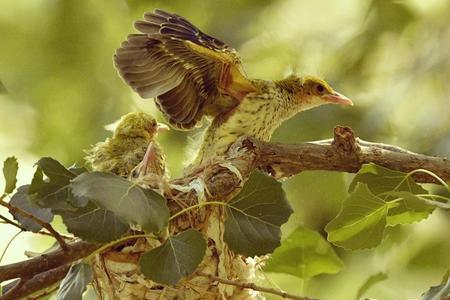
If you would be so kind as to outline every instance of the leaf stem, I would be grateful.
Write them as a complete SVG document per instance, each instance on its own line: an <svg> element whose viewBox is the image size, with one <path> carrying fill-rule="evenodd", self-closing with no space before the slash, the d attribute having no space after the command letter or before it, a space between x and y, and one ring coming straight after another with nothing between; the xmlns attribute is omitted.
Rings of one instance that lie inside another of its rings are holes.
<svg viewBox="0 0 450 300"><path fill-rule="evenodd" d="M231 280L223 278L210 274L204 273L199 271L195 273L200 276L206 277L217 282L228 285L236 286L241 288L254 290L279 296L286 299L301 300L315 300L308 297L299 296L287 293L281 290L272 288L262 287L255 284L251 282L243 282L235 280Z"/></svg>
<svg viewBox="0 0 450 300"><path fill-rule="evenodd" d="M204 202L193 205L186 208L176 213L169 218L169 222L181 215L187 212L196 208L198 208L209 205L214 205L225 206L229 207L229 205L227 203L218 201L207 201L209 202Z"/></svg>
<svg viewBox="0 0 450 300"><path fill-rule="evenodd" d="M142 238L146 237L147 238L151 238L153 234L149 233L151 234L139 234L126 236L121 238L117 240L115 240L102 246L94 251L88 256L83 260L88 261L94 256L106 250L107 249L112 247L123 242L131 239Z"/></svg>
<svg viewBox="0 0 450 300"><path fill-rule="evenodd" d="M448 185L444 180L434 173L428 170L424 169L417 169L412 171L408 173L407 172L407 176L410 176L416 173L424 173L429 175L434 178L439 182L450 192L450 189Z"/></svg>
<svg viewBox="0 0 450 300"><path fill-rule="evenodd" d="M445 202L450 202L450 199L444 196L433 194L416 194L416 196L421 197L425 197L441 199L447 201Z"/></svg>
<svg viewBox="0 0 450 300"><path fill-rule="evenodd" d="M0 263L3 260L4 256L5 255L7 250L16 237L24 231L21 230L13 236L6 245L4 250L3 251L1 256L0 257Z"/></svg>
<svg viewBox="0 0 450 300"><path fill-rule="evenodd" d="M154 235L151 233L149 234L143 234L131 235L120 238L102 246L93 252L88 256L85 259L85 261L89 261L92 257L104 251L109 248L128 240L138 238L150 238ZM173 215L169 218L169 221L171 221L187 211L197 208L208 205L217 205L228 206L228 204L221 202L216 201L212 201L210 202L205 202L194 205L186 208L180 211Z"/></svg>
<svg viewBox="0 0 450 300"><path fill-rule="evenodd" d="M7 224L14 226L23 231L29 231L18 223L2 215L0 215L0 219L3 220L2 223ZM54 235L49 232L41 230L35 233L48 236L54 237L52 236ZM67 240L72 240L75 238L73 237L60 234L61 237Z"/></svg>
<svg viewBox="0 0 450 300"><path fill-rule="evenodd" d="M52 227L50 223L45 222L35 216L31 214L26 211L14 206L9 203L4 201L5 193L0 199L0 205L6 207L12 213L16 212L22 215L27 218L32 220L43 227L43 228L47 229L50 234L55 238L63 250L66 251L68 250L68 247L66 243L59 233Z"/></svg>

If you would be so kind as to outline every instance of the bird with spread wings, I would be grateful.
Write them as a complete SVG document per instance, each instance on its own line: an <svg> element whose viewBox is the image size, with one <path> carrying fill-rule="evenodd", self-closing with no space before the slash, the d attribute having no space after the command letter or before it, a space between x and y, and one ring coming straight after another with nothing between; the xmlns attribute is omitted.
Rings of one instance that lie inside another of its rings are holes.
<svg viewBox="0 0 450 300"><path fill-rule="evenodd" d="M173 127L186 130L199 125L204 117L212 120L204 135L203 141L193 165L201 165L225 154L231 144L241 136L249 135L262 140L269 140L277 127L285 120L302 111L328 103L352 105L352 101L336 91L323 80L314 76L290 76L280 81L270 81L247 78L236 50L219 40L204 33L189 21L179 15L156 9L153 13L144 13L144 20L134 22L135 28L142 33L129 35L114 56L115 65L126 83L143 98L154 98L158 107Z"/></svg>

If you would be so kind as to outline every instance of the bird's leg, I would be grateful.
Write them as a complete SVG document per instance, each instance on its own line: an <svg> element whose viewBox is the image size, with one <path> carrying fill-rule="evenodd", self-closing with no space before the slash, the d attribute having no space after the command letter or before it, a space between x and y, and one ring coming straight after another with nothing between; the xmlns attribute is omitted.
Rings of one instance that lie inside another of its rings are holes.
<svg viewBox="0 0 450 300"><path fill-rule="evenodd" d="M148 172L149 167L149 163L151 159L155 159L155 157L153 147L153 142L150 142L145 153L143 160L131 171L129 175L130 179L136 179L140 180L146 176Z"/></svg>
<svg viewBox="0 0 450 300"><path fill-rule="evenodd" d="M142 169L140 170L139 171L140 174L146 175L151 172L149 172L151 163L156 159L154 147L153 142L150 142L147 148L146 152L142 161L140 164Z"/></svg>

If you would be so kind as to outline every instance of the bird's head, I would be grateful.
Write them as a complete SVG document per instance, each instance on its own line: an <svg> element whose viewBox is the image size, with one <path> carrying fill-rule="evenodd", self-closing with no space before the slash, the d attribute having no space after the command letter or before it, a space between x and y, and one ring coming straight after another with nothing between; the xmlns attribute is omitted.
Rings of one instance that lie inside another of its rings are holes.
<svg viewBox="0 0 450 300"><path fill-rule="evenodd" d="M122 116L118 122L117 126L114 131L114 137L125 137L130 138L139 137L144 138L150 141L155 137L158 132L170 130L168 126L157 122L152 116L146 113L142 112L133 112Z"/></svg>
<svg viewBox="0 0 450 300"><path fill-rule="evenodd" d="M353 102L345 96L337 92L325 81L319 77L311 76L300 77L296 76L291 76L277 83L280 84L292 94L295 102L301 106L303 111L304 110L325 104L330 104L353 105Z"/></svg>

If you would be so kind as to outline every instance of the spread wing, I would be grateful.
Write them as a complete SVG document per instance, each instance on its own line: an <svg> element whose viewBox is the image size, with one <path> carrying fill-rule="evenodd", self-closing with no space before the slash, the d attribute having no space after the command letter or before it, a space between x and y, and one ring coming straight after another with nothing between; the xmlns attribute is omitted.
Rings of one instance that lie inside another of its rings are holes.
<svg viewBox="0 0 450 300"><path fill-rule="evenodd" d="M146 13L143 21L135 21L135 26L142 34L131 34L116 52L114 59L115 65L124 79L141 97L146 98L156 97L156 102L171 124L179 128L189 129L196 125L204 115L214 115L235 106L246 94L257 90L249 80L243 75L239 58L235 50L219 40L202 32L191 23L180 16L155 9L154 13Z"/></svg>

